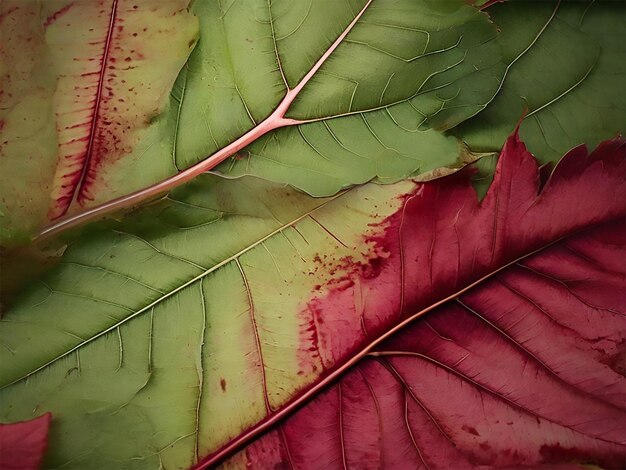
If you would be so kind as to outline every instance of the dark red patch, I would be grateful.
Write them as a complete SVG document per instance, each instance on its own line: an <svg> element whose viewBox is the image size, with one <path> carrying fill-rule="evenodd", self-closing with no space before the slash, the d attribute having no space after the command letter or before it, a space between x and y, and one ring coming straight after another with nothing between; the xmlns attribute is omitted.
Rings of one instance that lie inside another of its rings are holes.
<svg viewBox="0 0 626 470"><path fill-rule="evenodd" d="M609 456L599 459L590 452L580 449L563 447L558 443L554 445L543 445L540 449L540 453L545 463L577 463L604 466L610 468L621 468L626 463L626 459L622 456Z"/></svg>
<svg viewBox="0 0 626 470"><path fill-rule="evenodd" d="M461 429L471 434L476 436L480 436L480 435L477 430L473 427L468 425L462 425Z"/></svg>
<svg viewBox="0 0 626 470"><path fill-rule="evenodd" d="M608 366L617 373L622 376L626 377L626 341L621 341L617 347L617 351L611 354L602 354L600 361Z"/></svg>
<svg viewBox="0 0 626 470"><path fill-rule="evenodd" d="M226 391L227 383L225 379L223 378L221 378L220 381L220 386L223 392L225 392Z"/></svg>

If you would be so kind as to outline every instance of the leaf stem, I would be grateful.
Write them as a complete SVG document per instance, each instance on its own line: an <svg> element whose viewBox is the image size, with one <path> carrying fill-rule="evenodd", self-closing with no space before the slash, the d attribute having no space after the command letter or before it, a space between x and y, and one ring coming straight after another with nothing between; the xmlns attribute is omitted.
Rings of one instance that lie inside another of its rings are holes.
<svg viewBox="0 0 626 470"><path fill-rule="evenodd" d="M160 195L191 180L197 176L213 168L242 149L269 132L282 127L297 125L300 121L284 117L298 95L350 32L374 0L368 0L361 10L294 88L287 91L285 95L273 113L256 126L225 147L198 163L168 178L150 186L88 209L78 214L62 218L43 228L39 234L35 236L35 240L49 237L59 232L76 226L82 223L96 219L126 207L132 206Z"/></svg>

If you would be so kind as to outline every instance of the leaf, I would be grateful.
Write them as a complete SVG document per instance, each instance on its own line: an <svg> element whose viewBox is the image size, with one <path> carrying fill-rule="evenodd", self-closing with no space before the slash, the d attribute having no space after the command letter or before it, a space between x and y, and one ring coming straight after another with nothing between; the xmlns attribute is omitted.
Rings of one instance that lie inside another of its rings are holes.
<svg viewBox="0 0 626 470"><path fill-rule="evenodd" d="M78 202L87 212L61 221L49 228L54 230L154 197L212 168L230 158L218 171L234 176L249 174L290 184L317 196L329 196L348 186L375 179L390 183L414 174L426 180L452 172L476 158L458 140L430 128L449 128L479 111L495 91L498 81L488 80L493 67L502 68L492 41L497 32L485 14L459 0L438 3L425 0L319 0L314 1L258 0L250 2L222 1L194 1L192 10L200 20L201 38L175 84L169 106L134 146L128 146L127 156L114 163L114 169L93 173L95 189L88 189ZM143 162L150 162L150 171L132 171ZM107 192L99 191L106 181ZM56 198L66 201L62 192Z"/></svg>
<svg viewBox="0 0 626 470"><path fill-rule="evenodd" d="M503 270L491 278L409 324L383 342L333 384L277 427L272 428L219 468L377 469L382 468L472 469L483 468L583 469L588 468L621 469L626 458L625 408L626 404L624 290L625 225L623 219L587 230L559 242Z"/></svg>
<svg viewBox="0 0 626 470"><path fill-rule="evenodd" d="M160 130L158 125L150 126L151 122L166 109L168 95L175 78L196 42L197 22L187 11L189 0L135 2L116 0L100 2L47 1L43 5L43 26L59 78L55 92L55 104L59 144L57 165L49 217L55 219L71 210L76 211L94 201L103 201L135 187L123 178L131 171L134 179L142 181L141 173L132 170L145 161L138 157L146 150L143 142ZM151 180L167 173L155 160L149 162Z"/></svg>
<svg viewBox="0 0 626 470"><path fill-rule="evenodd" d="M626 12L624 3L600 0L592 2L572 2L564 1L538 2L514 1L490 6L487 11L501 31L496 40L508 65L507 72L498 93L484 111L455 129L453 133L465 141L473 151L497 151L504 139L516 125L523 112L527 110L520 132L523 139L542 162L557 161L563 153L582 143L593 146L626 130L626 91L623 85L626 78L626 65L623 59L626 52Z"/></svg>
<svg viewBox="0 0 626 470"><path fill-rule="evenodd" d="M480 206L466 176L459 175L422 185L407 181L385 186L367 184L321 200L252 177L231 182L208 174L177 191L160 204L145 208L124 224L96 230L67 249L60 266L28 291L0 321L1 401L13 405L1 411L3 420L19 420L30 415L35 403L58 416L50 464L81 468L110 467L133 458L133 468L187 467L206 455L221 457L282 418L414 318L558 241L604 224L621 223L625 214L624 140L607 141L589 156L582 146L566 155L540 192L537 164L515 135L505 145L492 186ZM613 302L609 307L623 313L623 301L602 284L590 292L593 302ZM622 318L603 314L617 326L610 331L624 333ZM611 344L595 344L611 353ZM618 262L608 254L605 263Z"/></svg>
<svg viewBox="0 0 626 470"><path fill-rule="evenodd" d="M52 101L56 81L44 36L40 26L38 6L33 2L25 2L21 0L5 0L0 6L0 39L3 45L0 49L0 79L2 84L0 94L0 240L15 243L27 239L28 235L36 230L45 219L56 159L55 149L57 144ZM24 43L30 45L26 54L23 49Z"/></svg>
<svg viewBox="0 0 626 470"><path fill-rule="evenodd" d="M8 424L4 424L0 423L0 468L3 470L35 470L39 469L48 443L47 437L51 418L51 414L47 413L36 418L23 422Z"/></svg>
<svg viewBox="0 0 626 470"><path fill-rule="evenodd" d="M3 81L0 110L1 164L2 175L0 211L4 217L1 234L4 244L29 236L47 220L82 210L92 202L106 200L169 174L158 161L145 158L145 141L162 132L165 126L156 118L168 108L168 93L196 41L197 20L185 10L190 0L157 1L108 0L103 2L60 0L35 1L9 0L2 3L0 32L7 47L2 49ZM150 171L136 172L138 165L145 165ZM124 180L130 172L134 181Z"/></svg>

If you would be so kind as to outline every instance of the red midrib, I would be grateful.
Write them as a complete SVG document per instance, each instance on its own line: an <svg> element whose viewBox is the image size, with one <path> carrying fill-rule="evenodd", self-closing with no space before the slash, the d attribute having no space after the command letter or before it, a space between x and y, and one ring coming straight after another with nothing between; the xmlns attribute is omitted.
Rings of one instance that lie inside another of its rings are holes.
<svg viewBox="0 0 626 470"><path fill-rule="evenodd" d="M110 47L113 35L116 18L118 0L113 0L112 3L109 25L103 51L101 66L92 117L88 145L84 158L81 175L74 187L72 197L69 203L62 213L65 214L74 203L80 203L81 199L84 195L85 185L91 163L94 150L95 137L98 125L103 86L107 67L106 67L109 57Z"/></svg>

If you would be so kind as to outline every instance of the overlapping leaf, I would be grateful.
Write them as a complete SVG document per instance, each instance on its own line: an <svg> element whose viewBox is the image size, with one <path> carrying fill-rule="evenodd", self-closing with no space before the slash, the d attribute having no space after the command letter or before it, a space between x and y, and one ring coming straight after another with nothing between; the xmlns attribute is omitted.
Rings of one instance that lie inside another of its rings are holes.
<svg viewBox="0 0 626 470"><path fill-rule="evenodd" d="M460 0L442 3L402 0L299 1L193 2L192 11L200 20L201 40L180 75L168 103L166 93L195 40L196 20L185 10L188 0L174 2L114 0L100 4L61 0L45 3L39 20L48 50L28 60L53 60L58 77L54 97L58 147L41 170L48 184L31 202L38 207L47 205L47 187L51 187L49 219L78 212L178 175L152 189L118 203L122 206L143 200L218 164L252 142L259 141L234 158L229 165L232 174L252 173L277 181L285 181L319 195L330 195L347 186L377 177L390 183L415 172L429 178L435 169L460 166L475 158L455 139L428 129L433 124L448 128L475 113L492 94L497 84L483 79L498 60L490 41L497 32L486 16ZM4 16L10 20L26 7L39 12L34 2L8 4ZM15 221L27 212L7 206L9 230L20 225ZM27 37L14 46L29 58ZM203 167L184 174L180 172L210 156ZM46 175L50 160L57 165L54 179ZM19 189L12 185L9 194L25 191L20 179ZM263 138L272 129L288 126ZM42 221L28 220L29 228ZM14 159L23 158L16 148ZM26 87L36 85L31 78Z"/></svg>
<svg viewBox="0 0 626 470"><path fill-rule="evenodd" d="M501 31L496 40L507 67L498 92L482 113L455 129L453 133L462 138L474 151L497 151L504 139L516 125L522 113L527 112L519 132L529 148L543 162L554 161L574 146L584 143L593 147L603 140L625 132L626 126L626 91L623 85L626 80L626 5L622 2L600 0L589 2L567 1L552 1L540 2L517 0L490 6L488 12Z"/></svg>
<svg viewBox="0 0 626 470"><path fill-rule="evenodd" d="M461 470L481 468L583 469L585 464L605 469L621 469L626 459L626 381L624 377L626 323L624 319L626 291L624 261L626 254L624 219L570 237L508 268L409 325L379 346L329 389L224 464L221 468L374 469L386 468L401 469Z"/></svg>
<svg viewBox="0 0 626 470"><path fill-rule="evenodd" d="M235 154L219 171L232 175L257 174L233 181L205 175L124 221L96 227L68 247L59 267L26 290L0 323L2 421L19 421L51 411L55 414L49 465L79 468L177 468L215 463L265 430L377 347L375 354L299 414L228 462L232 465L326 462L331 468L352 462L375 466L394 458L425 465L535 465L557 461L592 461L611 468L623 456L620 403L616 394L624 299L613 293L624 286L622 268L606 265L606 253L595 245L612 241L624 228L614 220L624 216L624 143L608 141L589 157L580 147L568 154L542 190L536 165L518 141L510 139L489 193L479 206L465 176L422 185L418 180L442 175L473 157L454 140L428 128L447 129L487 108L455 132L478 150L493 150L520 113L513 94L534 105L522 127L535 149L546 145L528 123L553 118L554 124L584 108L620 52L599 24L609 11L603 3L544 5L529 16L527 49L510 53L522 43L502 33L497 42L486 16L459 2L394 1L294 2L273 1L244 6L237 2L195 2L192 9L201 22L202 39L178 79L169 105L165 91L152 113L149 98L119 116L142 121L139 131L132 124L116 158L91 159L98 144L107 156L117 132L72 136L82 128L67 121L54 136L50 125L54 102L65 99L75 73L90 81L90 64L58 62L61 78L37 74L51 40L58 58L73 47L61 29L65 24L91 34L72 19L73 2L48 2L42 17L32 4L18 12L28 26L17 42L33 34L35 46L9 75L12 86L26 97L12 100L6 122L13 151L26 145L19 126L7 125L41 105L44 119L28 123L29 146L51 162L45 146L57 137L81 162L60 168L63 176L81 170L69 202L92 205L179 172L185 177L164 182L152 195L195 175L183 170L213 153L212 165ZM357 410L370 380L372 400L386 395L384 414L402 442L393 456L387 455L386 430L346 439L334 433L343 427L365 429L378 419L374 413L342 416L337 407ZM575 50L563 60L567 77L583 72L564 92L530 86L519 88L522 64L541 72L547 50ZM155 14L151 8L116 0L95 15L109 47L138 29L139 23L121 26L116 18ZM599 121L610 115L616 131L624 126L603 95L583 132L591 142L615 132ZM461 419L442 411L442 396L470 391L461 403L487 402L488 411ZM493 435L486 427L511 414L537 439L511 442L506 432ZM478 338L494 340L510 366L534 371L533 380L493 370L493 359ZM181 7L174 14L183 23L170 73L182 64L179 52L193 45L193 18ZM107 76L119 85L131 76L108 68L106 46L95 93L104 93ZM413 317L455 296L462 307L440 307L426 320L388 337ZM546 161L579 142L569 120ZM556 301L545 304L546 282L581 317L561 318ZM548 323L567 338L548 346L531 322ZM342 188L374 178L389 183L416 171L415 179L383 187L371 184L338 192ZM310 424L311 438L293 448L294 427ZM96 113L90 131L124 127ZM150 161L164 174L132 172L141 160ZM479 123L499 116L495 133L475 132ZM504 8L491 6L492 16L515 31ZM326 198L316 199L267 180L289 183ZM35 178L45 195L54 184L45 172ZM65 205L68 185L58 183L56 193ZM583 251L584 267L563 249ZM463 355L442 337L465 343ZM155 77L162 91L174 75ZM583 324L597 310L604 323ZM527 278L548 273L540 288ZM509 311L514 292L527 297ZM426 390L415 374L433 379ZM585 272L607 282L586 283ZM465 293L473 284L488 276L496 277ZM106 116L114 102L96 105ZM126 52L127 39L110 58ZM447 447L446 434L457 447L457 454ZM490 439L476 450L480 435ZM330 11L334 21L318 21ZM619 112L623 96L612 103ZM549 401L532 402L538 394Z"/></svg>
<svg viewBox="0 0 626 470"><path fill-rule="evenodd" d="M46 414L27 421L8 424L0 424L0 467L4 470L37 470L41 467L48 441L47 437L51 418L51 414Z"/></svg>
<svg viewBox="0 0 626 470"><path fill-rule="evenodd" d="M287 412L289 402L303 399L305 390L315 390L401 322L507 265L575 232L624 216L623 141L610 141L588 157L584 149L576 149L563 160L538 196L538 166L514 137L507 144L492 188L480 206L464 177L421 185L408 181L389 186L365 185L330 199L315 199L251 178L234 185L206 176L173 197L169 204L148 209L124 225L100 231L69 247L59 268L32 288L1 321L3 402L13 405L2 413L5 420L23 419L33 412L52 411L58 420L49 462L87 468L99 465L117 466L133 457L133 468L176 467L188 465L220 448L229 449Z"/></svg>
<svg viewBox="0 0 626 470"><path fill-rule="evenodd" d="M5 241L28 235L48 220L129 191L170 174L168 165L141 155L146 154L146 145L154 135L161 135L166 131L161 119L155 119L167 109L169 91L197 39L197 21L186 9L190 0L148 1L110 0L102 2L59 0L8 0L0 6L0 35L4 45L1 58L3 78L0 111L1 156L2 234Z"/></svg>
<svg viewBox="0 0 626 470"><path fill-rule="evenodd" d="M102 212L144 200L235 155L219 170L232 175L253 174L293 185L316 195L330 195L344 187L374 178L389 183L415 173L427 179L472 160L475 154L428 128L449 129L488 107L479 117L455 132L475 151L496 151L526 105L531 110L521 133L545 160L553 160L579 142L594 143L624 129L624 94L619 85L624 78L622 17L615 2L556 2L535 8L518 1L488 7L499 28L499 38L486 15L460 1L434 2L400 0L302 1L215 2L197 1L191 7L201 24L201 40L176 81L169 104L165 95L195 39L195 20L184 10L187 0L167 3L112 0L101 7L62 1L46 2L41 12L35 1L4 3L2 34L9 37L12 25L30 10L31 34L14 35L14 51L31 68L48 69L48 79L8 68L8 81L18 84L6 109L16 109L14 117L4 116L3 174L22 173L36 162L36 171L4 182L4 239L26 234L41 224L46 207L50 218L86 209L143 188L141 192L106 208ZM34 105L45 111L31 123L39 138L26 146L17 122ZM282 103L287 111L287 121L268 120ZM58 78L55 86L46 64L53 59ZM184 175L179 173L211 156L201 167ZM578 118L593 100L596 112ZM25 191L24 182L36 184L39 191ZM31 38L39 38L40 48L30 48ZM557 77L544 87L546 75ZM165 36L169 47L158 46Z"/></svg>

